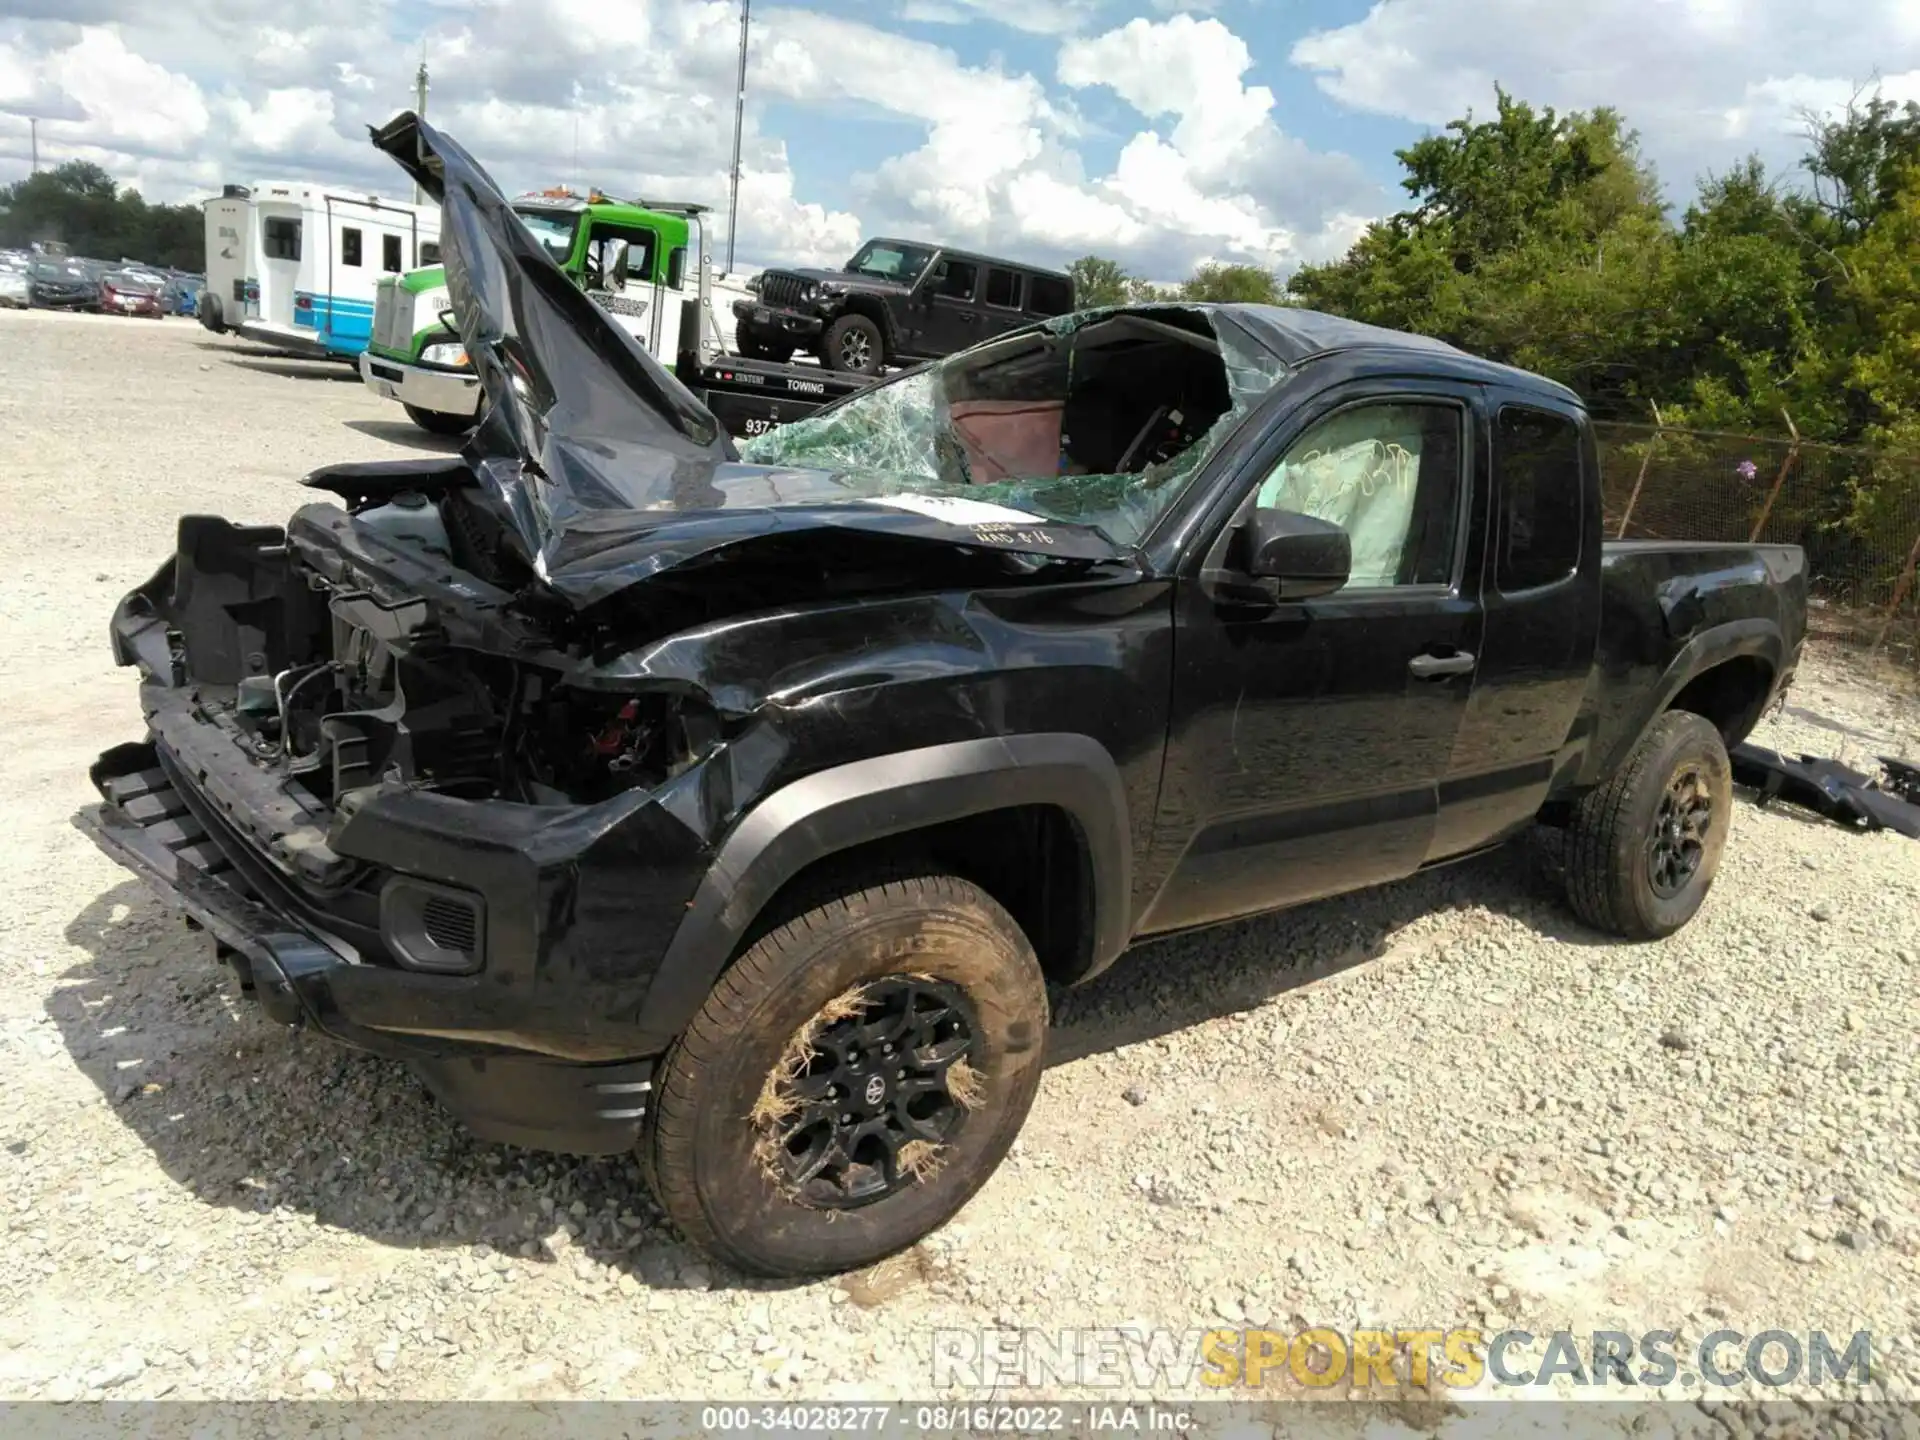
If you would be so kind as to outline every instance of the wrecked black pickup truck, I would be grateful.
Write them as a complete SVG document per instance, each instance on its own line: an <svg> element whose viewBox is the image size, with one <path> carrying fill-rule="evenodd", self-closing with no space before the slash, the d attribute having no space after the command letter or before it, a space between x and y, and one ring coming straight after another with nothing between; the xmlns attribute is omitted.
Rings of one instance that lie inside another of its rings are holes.
<svg viewBox="0 0 1920 1440"><path fill-rule="evenodd" d="M482 1137L552 1150L638 1153L664 1211L686 1236L743 1270L790 1275L851 1268L908 1245L955 1213L1001 1161L1034 1099L1049 1035L1049 988L1095 977L1138 941L1381 883L1494 846L1540 823L1561 828L1570 903L1594 928L1644 941L1686 924L1711 884L1731 822L1728 754L1790 678L1804 634L1804 562L1795 548L1604 543L1589 420L1568 390L1430 341L1280 307L1169 305L1087 311L1022 330L879 385L736 450L707 412L558 272L464 150L408 114L375 137L444 206L443 245L458 326L488 401L464 455L323 469L285 528L183 518L176 555L118 605L114 654L139 670L145 735L99 757L90 833L207 931L269 1016L405 1062Z"/></svg>

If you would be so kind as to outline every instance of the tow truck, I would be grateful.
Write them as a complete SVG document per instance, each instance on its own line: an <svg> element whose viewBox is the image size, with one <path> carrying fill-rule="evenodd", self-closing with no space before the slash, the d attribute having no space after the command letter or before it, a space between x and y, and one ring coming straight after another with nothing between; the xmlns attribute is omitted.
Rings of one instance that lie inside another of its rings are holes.
<svg viewBox="0 0 1920 1440"><path fill-rule="evenodd" d="M844 374L814 365L776 363L732 354L714 304L715 283L703 219L710 207L684 202L615 199L595 189L581 195L562 187L520 194L510 205L565 273L692 391L736 437L760 435L870 384L874 377ZM363 380L376 393L401 403L414 424L433 433L460 434L474 425L481 403L479 385L453 322L444 266L434 265L381 279L377 287L371 337L359 364Z"/></svg>

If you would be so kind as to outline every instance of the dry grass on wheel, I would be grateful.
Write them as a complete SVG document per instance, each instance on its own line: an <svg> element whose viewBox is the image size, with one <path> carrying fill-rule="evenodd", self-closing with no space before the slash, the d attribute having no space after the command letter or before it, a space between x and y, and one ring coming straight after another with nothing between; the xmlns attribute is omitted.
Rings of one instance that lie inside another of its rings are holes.
<svg viewBox="0 0 1920 1440"><path fill-rule="evenodd" d="M785 1184L778 1162L778 1153L788 1126L802 1107L794 1086L810 1065L821 1033L835 1023L858 1015L864 1010L870 985L863 982L832 998L790 1037L767 1076L746 1118L760 1132L754 1155L768 1176Z"/></svg>

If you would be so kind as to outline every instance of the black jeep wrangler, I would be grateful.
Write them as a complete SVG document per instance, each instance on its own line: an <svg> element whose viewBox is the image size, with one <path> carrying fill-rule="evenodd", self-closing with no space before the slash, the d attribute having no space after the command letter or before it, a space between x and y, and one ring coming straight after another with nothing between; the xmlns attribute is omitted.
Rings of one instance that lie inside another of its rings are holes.
<svg viewBox="0 0 1920 1440"><path fill-rule="evenodd" d="M768 270L756 279L757 297L734 302L738 348L745 357L785 363L797 348L811 350L829 369L874 376L892 364L941 358L1031 322L1068 313L1073 309L1073 285L1067 274L948 248L890 239L874 239L863 245L841 270Z"/></svg>

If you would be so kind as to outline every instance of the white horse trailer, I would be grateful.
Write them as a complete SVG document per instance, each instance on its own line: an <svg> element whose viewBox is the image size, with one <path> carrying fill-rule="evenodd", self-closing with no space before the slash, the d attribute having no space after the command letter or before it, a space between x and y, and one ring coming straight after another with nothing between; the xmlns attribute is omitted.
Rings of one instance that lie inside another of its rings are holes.
<svg viewBox="0 0 1920 1440"><path fill-rule="evenodd" d="M439 208L341 191L303 181L261 181L249 187L229 187L220 199L207 202L208 292L220 299L220 313L212 328L235 330L250 339L298 354L352 359L365 349L371 330L377 279L439 262Z"/></svg>

